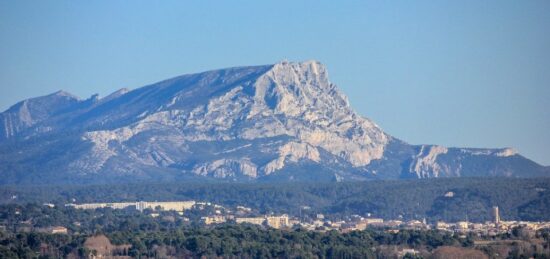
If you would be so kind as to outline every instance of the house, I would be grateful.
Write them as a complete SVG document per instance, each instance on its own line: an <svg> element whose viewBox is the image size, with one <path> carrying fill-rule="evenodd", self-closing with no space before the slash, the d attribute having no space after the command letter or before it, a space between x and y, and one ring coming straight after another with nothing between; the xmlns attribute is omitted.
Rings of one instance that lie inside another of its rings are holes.
<svg viewBox="0 0 550 259"><path fill-rule="evenodd" d="M218 224L225 223L226 221L226 217L224 216L218 215L214 215L216 216L212 216L202 217L201 220L207 225L214 224Z"/></svg>
<svg viewBox="0 0 550 259"><path fill-rule="evenodd" d="M55 226L50 229L50 233L53 234L67 234L68 232L67 228L62 226Z"/></svg>

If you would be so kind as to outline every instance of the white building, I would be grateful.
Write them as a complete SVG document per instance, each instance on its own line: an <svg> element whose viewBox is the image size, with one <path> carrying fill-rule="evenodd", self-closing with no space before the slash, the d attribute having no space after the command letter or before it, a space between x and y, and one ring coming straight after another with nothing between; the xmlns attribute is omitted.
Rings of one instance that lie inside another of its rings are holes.
<svg viewBox="0 0 550 259"><path fill-rule="evenodd" d="M266 219L263 217L243 217L241 218L235 218L236 223L240 224L243 223L247 223L251 224L262 225L265 221Z"/></svg>
<svg viewBox="0 0 550 259"><path fill-rule="evenodd" d="M160 202L149 202L142 201L138 202L131 202L109 203L97 203L75 204L68 204L65 206L70 206L79 209L92 209L105 208L122 209L130 207L133 207L141 211L148 209L156 210L158 207L160 210L167 211L172 210L180 212L191 208L195 203L195 201L182 201Z"/></svg>

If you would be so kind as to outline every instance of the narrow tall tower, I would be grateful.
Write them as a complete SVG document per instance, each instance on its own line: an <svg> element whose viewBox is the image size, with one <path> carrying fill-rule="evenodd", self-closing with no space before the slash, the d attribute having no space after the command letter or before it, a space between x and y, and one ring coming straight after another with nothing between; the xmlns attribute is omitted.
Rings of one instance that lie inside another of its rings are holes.
<svg viewBox="0 0 550 259"><path fill-rule="evenodd" d="M494 223L498 224L500 223L500 219L499 210L498 206L494 206L492 209L494 218Z"/></svg>

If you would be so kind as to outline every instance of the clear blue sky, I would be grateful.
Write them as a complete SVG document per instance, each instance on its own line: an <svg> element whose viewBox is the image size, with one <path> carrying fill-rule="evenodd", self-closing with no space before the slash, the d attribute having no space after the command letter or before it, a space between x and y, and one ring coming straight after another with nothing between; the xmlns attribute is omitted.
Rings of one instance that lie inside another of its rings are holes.
<svg viewBox="0 0 550 259"><path fill-rule="evenodd" d="M4 110L17 101L63 89L84 98L96 93L103 96L121 87L134 88L178 75L223 67L274 63L284 59L295 61L315 59L327 64L331 78L349 97L352 105L359 113L372 119L389 133L413 144L435 144L470 147L515 147L524 155L542 164L550 165L550 1L478 1L275 1L30 1L0 1L0 109Z"/></svg>

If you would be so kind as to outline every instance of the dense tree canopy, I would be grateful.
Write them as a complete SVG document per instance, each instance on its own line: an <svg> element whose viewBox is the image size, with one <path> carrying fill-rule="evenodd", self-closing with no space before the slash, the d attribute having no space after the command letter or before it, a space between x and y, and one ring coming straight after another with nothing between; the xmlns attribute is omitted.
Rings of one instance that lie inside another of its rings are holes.
<svg viewBox="0 0 550 259"><path fill-rule="evenodd" d="M47 202L61 204L75 201L76 203L95 202L175 200L189 200L206 201L228 206L241 205L257 209L259 213L287 213L293 215L308 213L319 213L341 215L357 214L362 215L370 213L374 216L389 219L403 218L408 219L422 219L452 221L466 220L480 222L491 219L491 206L499 206L502 219L507 220L539 220L550 221L550 179L472 178L445 179L328 183L235 184L225 183L195 183L191 182L148 184L78 186L61 186L57 187L35 186L0 187L0 203L8 203ZM452 193L451 198L444 195L448 193ZM303 211L304 206L311 210Z"/></svg>

